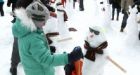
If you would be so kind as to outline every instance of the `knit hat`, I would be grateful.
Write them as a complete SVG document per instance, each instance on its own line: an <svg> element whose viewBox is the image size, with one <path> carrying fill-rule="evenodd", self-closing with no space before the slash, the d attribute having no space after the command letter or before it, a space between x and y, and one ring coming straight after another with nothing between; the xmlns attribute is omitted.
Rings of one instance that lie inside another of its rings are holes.
<svg viewBox="0 0 140 75"><path fill-rule="evenodd" d="M44 26L46 22L49 18L50 13L49 12L49 11L45 5L39 0L34 0L31 4L27 6L26 11L29 18L33 18L32 19L34 23L38 28L42 28L42 26Z"/></svg>

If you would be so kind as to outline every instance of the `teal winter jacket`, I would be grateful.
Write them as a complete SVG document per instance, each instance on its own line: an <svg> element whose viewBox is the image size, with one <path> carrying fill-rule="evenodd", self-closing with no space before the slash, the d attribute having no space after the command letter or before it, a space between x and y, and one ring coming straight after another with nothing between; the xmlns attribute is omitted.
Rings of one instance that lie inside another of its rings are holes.
<svg viewBox="0 0 140 75"><path fill-rule="evenodd" d="M4 3L4 0L0 0L0 3Z"/></svg>
<svg viewBox="0 0 140 75"><path fill-rule="evenodd" d="M22 64L26 75L54 75L55 71L54 72L54 67L57 66L68 64L68 55L66 54L57 54L51 55L50 49L48 45L48 43L45 36L44 35L43 31L40 29L36 28L31 19L27 17L27 15L25 9L19 8L20 9L16 9L15 13L16 13L17 18L15 23L14 24L12 28L13 35L18 38L19 52L21 60L21 62Z"/></svg>

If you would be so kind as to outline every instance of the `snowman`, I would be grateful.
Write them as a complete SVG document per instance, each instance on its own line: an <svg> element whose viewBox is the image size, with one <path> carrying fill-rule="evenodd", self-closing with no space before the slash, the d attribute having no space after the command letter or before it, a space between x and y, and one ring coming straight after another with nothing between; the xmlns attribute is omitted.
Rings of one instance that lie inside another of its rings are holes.
<svg viewBox="0 0 140 75"><path fill-rule="evenodd" d="M66 21L67 21L68 16L67 16L63 6L62 3L58 3L55 5L57 5L56 9L57 7L57 27L61 38L64 37L62 38L69 37L69 32L68 27L65 22Z"/></svg>
<svg viewBox="0 0 140 75"><path fill-rule="evenodd" d="M112 30L111 25L111 18L110 20L111 16L110 3L109 5L108 0L100 0L99 3L99 15L98 16L100 20L99 21L99 25L101 25L107 33L108 32L111 30Z"/></svg>
<svg viewBox="0 0 140 75"><path fill-rule="evenodd" d="M103 33L102 32L100 27L94 26L96 27L91 27L89 28L89 32L85 40L85 45L84 43L85 50L85 54L83 62L82 73L82 75L103 75L103 72L105 64L107 60L107 58L106 58L108 54L105 49L106 49L106 48L108 45L108 43Z"/></svg>
<svg viewBox="0 0 140 75"><path fill-rule="evenodd" d="M130 11L129 9L130 13L127 23L128 21L128 24L126 28L127 35L126 35L125 39L125 43L128 45L133 46L137 45L137 44L139 41L138 34L139 36L139 28L140 22L139 24L140 18L140 14L138 13L137 15L138 9L137 11L137 6L136 6L133 8L129 7ZM127 41L129 40L134 40L132 41ZM131 37L131 38L130 39L130 37Z"/></svg>

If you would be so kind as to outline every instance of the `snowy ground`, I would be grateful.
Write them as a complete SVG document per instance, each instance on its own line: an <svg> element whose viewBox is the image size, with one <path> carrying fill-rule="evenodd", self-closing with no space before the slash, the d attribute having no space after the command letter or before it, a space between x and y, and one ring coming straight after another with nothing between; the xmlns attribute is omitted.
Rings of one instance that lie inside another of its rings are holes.
<svg viewBox="0 0 140 75"><path fill-rule="evenodd" d="M104 17L106 16L101 16L109 13L110 15L107 16L110 16L111 14L111 5L110 7L109 5L107 11L110 11L110 12L105 13L98 11L98 13L95 13L96 10L94 0L85 0L85 11L79 11L78 4L77 2L75 10L70 6L73 4L67 3L66 10L68 12L69 20L66 24L70 27L74 27L79 31L75 32L71 32L70 35L71 37L72 35L72 40L64 42L60 42L59 44L56 40L54 43L58 49L57 52L64 52L62 51L70 52L73 48L75 46L79 45L83 48L84 38L89 26L97 25L101 24L100 25L104 24L109 26L111 27L107 29L103 29L104 33L105 32L107 39L109 43L108 49L107 49L111 58L112 58L118 63L125 69L126 69L127 73L124 73L111 63L109 62L106 64L104 70L105 70L104 75L140 75L139 68L140 70L140 41L139 41L134 37L136 37L135 33L134 35L131 35L129 34L126 29L125 32L121 33L120 32L120 27L122 19L123 14L120 14L120 18L119 21L113 20L115 21L110 21L111 17L109 18ZM11 8L7 7L5 1L4 9L5 15L4 17L0 17L0 75L10 75L9 71L10 65L10 61L12 49L13 38L11 30L12 24L10 21L13 19L11 15L10 17ZM63 66L56 68L57 71L56 72L57 75L64 75L63 69ZM18 71L18 75L24 75L24 74L21 63L20 65L19 63ZM127 43L128 41L131 42L133 42L133 44ZM132 24L134 23L128 22ZM100 9L100 8L101 7L97 8ZM136 40L136 42L133 41Z"/></svg>

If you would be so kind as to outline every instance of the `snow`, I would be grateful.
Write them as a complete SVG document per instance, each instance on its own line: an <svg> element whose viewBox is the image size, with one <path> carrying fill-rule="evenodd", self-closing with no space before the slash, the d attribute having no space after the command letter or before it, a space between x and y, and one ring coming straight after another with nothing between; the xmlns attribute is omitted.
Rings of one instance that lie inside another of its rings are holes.
<svg viewBox="0 0 140 75"><path fill-rule="evenodd" d="M109 56L125 69L127 72L128 73L124 73L110 62L108 62L105 66L103 75L140 75L139 68L140 70L140 42L137 38L137 24L133 18L134 16L135 18L134 14L133 13L129 15L133 15L133 16L129 17L128 27L127 27L122 34L120 31L120 29L123 15L120 13L119 21L113 20L115 21L111 21L111 16L110 18L111 12L111 7L109 4L106 8L108 12L109 10L110 12L107 13L106 11L104 12L101 11L99 4L96 4L99 6L95 6L94 4L99 3L100 0L84 0L85 7L85 11L79 11L78 3L76 3L76 8L74 9L72 9L72 0L71 2L66 4L66 10L68 14L69 20L68 18L67 25L70 27L74 27L79 31L75 32L70 32L70 36L72 37L72 40L70 40L63 42L57 42L57 40L54 40L54 45L56 45L58 54L59 53L66 52L71 52L72 49L76 46L81 46L83 49L84 40L88 30L88 27L95 25L97 26L99 25L103 27L103 30L107 38L109 44L108 48ZM14 18L10 15L11 9L11 7L7 7L6 4L7 3L6 0L5 1L4 8L5 16L3 17L0 16L0 75L10 75L9 71L10 65L10 60L12 51L13 37L11 29L12 25L11 20ZM56 68L56 75L64 75L64 73L63 66L61 66ZM18 69L18 75L24 75L24 70L23 72L22 64L19 64ZM102 26L104 24L107 26ZM108 14L109 15L104 15L104 14ZM96 3L94 2L97 1ZM129 33L132 32L134 33ZM131 43L126 43L129 42ZM109 25L109 29L108 27Z"/></svg>

